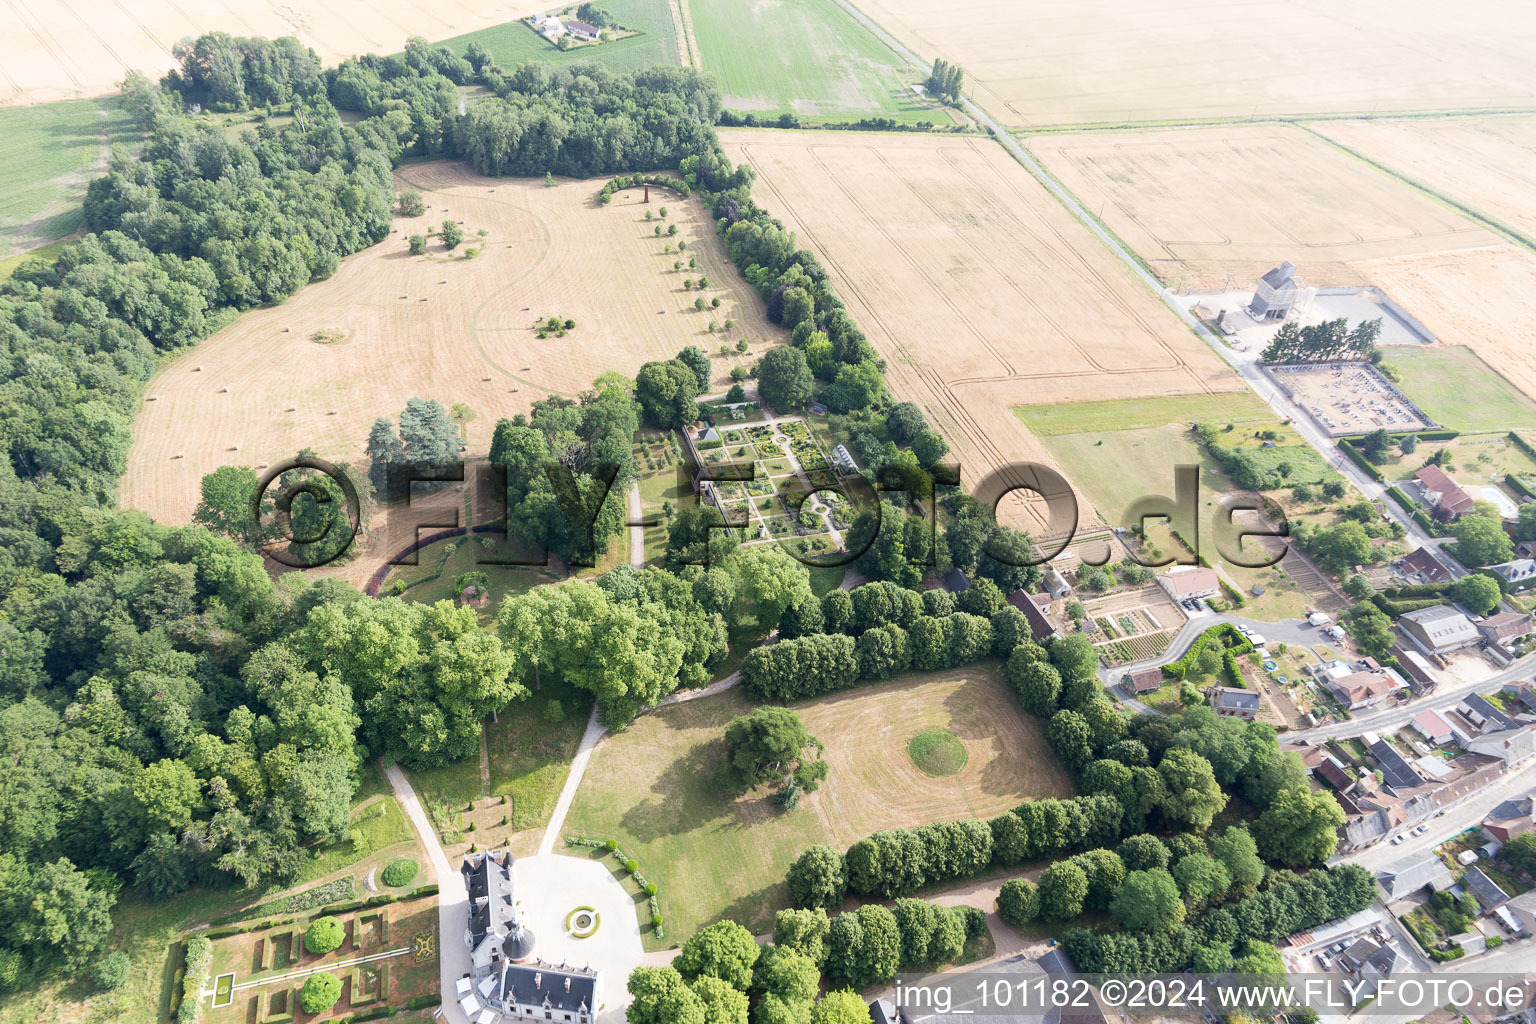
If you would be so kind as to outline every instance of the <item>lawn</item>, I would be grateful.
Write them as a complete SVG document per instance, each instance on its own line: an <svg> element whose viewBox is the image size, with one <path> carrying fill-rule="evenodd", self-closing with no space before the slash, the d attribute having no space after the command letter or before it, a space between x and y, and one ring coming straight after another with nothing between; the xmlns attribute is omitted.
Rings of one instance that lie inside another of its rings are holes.
<svg viewBox="0 0 1536 1024"><path fill-rule="evenodd" d="M1275 413L1249 391L1214 395L1197 395L1041 405L1015 406L1014 411L1036 437L1152 428L1174 423L1186 425L1190 422L1241 423L1273 420Z"/></svg>
<svg viewBox="0 0 1536 1024"><path fill-rule="evenodd" d="M910 87L918 80L899 57L831 0L683 0L688 6L704 70L719 81L726 109L763 116L789 112L809 120L850 120L879 117L906 123L926 121L947 125L951 120L941 109L922 102Z"/></svg>
<svg viewBox="0 0 1536 1024"><path fill-rule="evenodd" d="M657 65L678 65L680 61L677 36L667 0L604 0L603 6L620 26L637 31L636 35L594 46L582 46L570 51L561 51L537 34L525 22L513 21L437 42L461 55L471 42L479 42L501 67L509 71L524 61L536 61L562 66L583 62L595 62L616 73L629 72Z"/></svg>
<svg viewBox="0 0 1536 1024"><path fill-rule="evenodd" d="M618 840L660 887L669 936L685 937L712 921L731 916L757 933L769 929L773 911L788 905L782 882L789 864L809 845L826 842L840 848L875 830L956 818L992 816L1033 797L1070 795L1070 780L1050 756L1037 723L1023 714L992 664L951 671L910 676L797 704L808 730L823 742L831 770L827 782L792 811L780 812L762 789L737 800L724 799L711 787L710 774L723 749L721 735L726 722L754 707L739 688L650 713L598 745L567 821L567 833ZM951 777L925 775L908 754L907 742L929 727L948 729L965 745L968 762Z"/></svg>
<svg viewBox="0 0 1536 1024"><path fill-rule="evenodd" d="M61 238L79 229L82 218L81 204L88 179L103 166L110 145L131 142L137 134L115 97L0 109L0 133L8 142L0 156L0 255L8 255Z"/></svg>
<svg viewBox="0 0 1536 1024"><path fill-rule="evenodd" d="M1448 441L1424 441L1411 455L1403 456L1394 447L1389 457L1380 467L1388 478L1394 480L1411 480L1433 452L1443 448L1451 452L1450 464L1442 467L1462 485L1480 485L1492 483L1492 477L1514 475L1530 479L1536 476L1536 464L1510 441L1506 432L1488 434L1465 434ZM1511 500L1519 500L1511 493Z"/></svg>
<svg viewBox="0 0 1536 1024"><path fill-rule="evenodd" d="M1457 346L1434 345L1421 347L1394 346L1388 349L1385 363L1398 371L1403 392L1431 417L1446 427L1466 432L1503 432L1513 429L1536 427L1536 403L1518 390L1469 349Z"/></svg>
<svg viewBox="0 0 1536 1024"><path fill-rule="evenodd" d="M492 795L507 796L510 802L510 826L514 831L544 826L567 775L593 704L591 694L562 682L549 682L525 699L503 710L496 723L488 723L486 736ZM559 721L555 721L550 714L551 701L559 704Z"/></svg>
<svg viewBox="0 0 1536 1024"><path fill-rule="evenodd" d="M488 534L437 541L416 553L417 565L397 565L389 573L379 591L380 596L393 595L395 584L402 581L409 587L400 595L411 602L424 603L455 599L454 581L461 573L484 572L489 580L490 600L480 611L483 621L493 621L501 599L507 595L524 593L538 585L557 582L558 578L544 568L481 564L480 559L511 558L505 537ZM612 543L627 552L627 531Z"/></svg>

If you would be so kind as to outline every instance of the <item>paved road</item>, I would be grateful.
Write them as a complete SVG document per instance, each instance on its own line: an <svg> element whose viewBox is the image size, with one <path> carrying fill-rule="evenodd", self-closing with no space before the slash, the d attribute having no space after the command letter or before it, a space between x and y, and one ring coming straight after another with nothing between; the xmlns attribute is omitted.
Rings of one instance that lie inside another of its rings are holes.
<svg viewBox="0 0 1536 1024"><path fill-rule="evenodd" d="M406 775L396 764L384 770L395 797L405 812L425 850L438 887L440 990L444 995L443 1014L439 1019L447 1024L471 1024L460 1007L445 994L455 992L455 981L471 970L470 953L463 939L468 899L462 876L449 862L436 833Z"/></svg>

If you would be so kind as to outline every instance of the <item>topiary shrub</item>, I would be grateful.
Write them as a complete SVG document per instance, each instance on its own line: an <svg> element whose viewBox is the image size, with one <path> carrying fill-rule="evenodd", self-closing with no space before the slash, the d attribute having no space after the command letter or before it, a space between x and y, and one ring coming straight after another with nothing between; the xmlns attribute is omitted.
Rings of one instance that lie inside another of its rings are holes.
<svg viewBox="0 0 1536 1024"><path fill-rule="evenodd" d="M616 850L618 845L615 839L610 838L604 843L605 849L611 852L612 851Z"/></svg>
<svg viewBox="0 0 1536 1024"><path fill-rule="evenodd" d="M402 857L396 859L384 868L381 877L384 883L392 887L402 887L410 884L414 879L419 869L417 862L411 858Z"/></svg>
<svg viewBox="0 0 1536 1024"><path fill-rule="evenodd" d="M98 988L109 991L121 987L128 979L132 963L126 953L119 951L109 954L96 964L92 972L92 979Z"/></svg>
<svg viewBox="0 0 1536 1024"><path fill-rule="evenodd" d="M301 1008L307 1013L317 1013L331 1008L338 1000L341 993L342 983L336 975L324 972L310 975L306 980L300 992L299 1001Z"/></svg>
<svg viewBox="0 0 1536 1024"><path fill-rule="evenodd" d="M658 890L656 883L652 882L647 882L644 887L644 890L647 896L654 896Z"/></svg>
<svg viewBox="0 0 1536 1024"><path fill-rule="evenodd" d="M340 947L344 939L345 931L344 925L338 918L326 916L318 918L310 924L306 932L304 943L306 950L312 954L323 955L333 951Z"/></svg>
<svg viewBox="0 0 1536 1024"><path fill-rule="evenodd" d="M627 872L632 874L638 871L638 862L634 859L629 859L624 862L624 866Z"/></svg>

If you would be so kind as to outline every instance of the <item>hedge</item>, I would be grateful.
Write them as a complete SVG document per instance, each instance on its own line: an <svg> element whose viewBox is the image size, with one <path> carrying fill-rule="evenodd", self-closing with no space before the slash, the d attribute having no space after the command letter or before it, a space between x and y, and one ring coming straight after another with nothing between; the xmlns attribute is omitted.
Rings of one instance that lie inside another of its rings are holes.
<svg viewBox="0 0 1536 1024"><path fill-rule="evenodd" d="M599 201L607 205L616 191L646 185L669 188L686 199L691 193L691 187L686 181L669 175L655 174L636 174L616 177L610 180L599 193Z"/></svg>
<svg viewBox="0 0 1536 1024"><path fill-rule="evenodd" d="M1418 509L1419 505L1411 499L1396 485L1392 485L1387 488L1388 495L1394 499L1402 508L1411 513Z"/></svg>
<svg viewBox="0 0 1536 1024"><path fill-rule="evenodd" d="M1451 590L1452 584L1405 584L1382 588L1381 593L1392 599L1431 597L1443 596Z"/></svg>
<svg viewBox="0 0 1536 1024"><path fill-rule="evenodd" d="M1231 623L1221 623L1202 632L1181 657L1162 666L1163 677L1184 679L1208 641L1218 638L1224 645L1224 655L1238 656L1253 651L1253 645Z"/></svg>
<svg viewBox="0 0 1536 1024"><path fill-rule="evenodd" d="M212 941L204 935L193 935L186 940L184 973L182 981L182 999L177 1011L177 1021L181 1024L192 1024L200 1019L202 1014L201 992L206 981L212 957Z"/></svg>
<svg viewBox="0 0 1536 1024"><path fill-rule="evenodd" d="M1436 535L1436 527L1434 523L1422 508L1415 508L1412 513L1412 517L1416 524L1428 534L1432 537Z"/></svg>
<svg viewBox="0 0 1536 1024"><path fill-rule="evenodd" d="M1384 474L1351 443L1349 439L1339 439L1337 443L1339 448L1360 468L1366 472L1373 480L1380 482L1384 480Z"/></svg>
<svg viewBox="0 0 1536 1024"><path fill-rule="evenodd" d="M1403 614L1442 604L1443 600L1438 597L1432 597L1403 600L1394 600L1381 593L1377 593L1370 599L1382 611L1393 618L1397 618Z"/></svg>

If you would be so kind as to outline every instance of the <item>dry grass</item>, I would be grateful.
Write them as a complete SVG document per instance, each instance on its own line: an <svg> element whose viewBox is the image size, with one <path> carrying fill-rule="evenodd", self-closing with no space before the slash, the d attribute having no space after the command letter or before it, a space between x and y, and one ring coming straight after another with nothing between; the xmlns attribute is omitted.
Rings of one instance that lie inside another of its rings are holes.
<svg viewBox="0 0 1536 1024"><path fill-rule="evenodd" d="M1536 237L1536 116L1505 116L1497 117L1394 121L1385 120L1324 122L1313 126L1317 131L1359 153L1504 223L1529 237Z"/></svg>
<svg viewBox="0 0 1536 1024"><path fill-rule="evenodd" d="M1203 4L1180 0L1103 0L1050 6L993 0L958 5L919 0L857 0L857 6L926 60L940 55L965 67L968 90L977 102L1005 124L1034 125L1308 113L1475 109L1530 104L1536 90L1528 53L1529 11L1514 13L1500 0L1472 0L1451 10L1429 0L1361 0L1355 3Z"/></svg>
<svg viewBox="0 0 1536 1024"><path fill-rule="evenodd" d="M710 774L723 749L720 738L725 723L753 707L739 689L662 709L600 742L565 827L569 833L616 838L660 887L668 934L686 937L701 926L727 915L760 932L768 927L774 909L787 905L781 882L789 865L809 844L826 843L841 848L877 829L918 825L929 821L991 816L1033 797L1070 795L1070 781L1049 752L1037 723L1022 714L994 666L982 665L953 671L910 676L796 705L809 731L823 741L831 772L826 783L791 812L778 811L764 791L730 802L710 786ZM907 741L929 727L951 730L966 747L968 762L958 773L942 779L923 773L907 754Z"/></svg>
<svg viewBox="0 0 1536 1024"><path fill-rule="evenodd" d="M915 401L950 442L968 488L1007 463L1028 460L1052 465L1051 456L1009 409L1016 404L1240 391L1243 383L997 144L977 139L737 130L721 133L728 154L757 168L759 199L824 261L852 314L888 364L887 381L896 398ZM1042 534L1065 532L1045 525L1036 504L1004 502L1002 517Z"/></svg>
<svg viewBox="0 0 1536 1024"><path fill-rule="evenodd" d="M57 3L24 5L11 8L12 29L0 44L0 103L16 104L110 94L129 70L142 70L155 80L174 65L170 50L181 38L219 30L238 36L296 36L329 66L345 57L364 52L387 54L399 51L410 35L439 39L506 22L546 8L531 0L502 0L490 6L464 0L419 5L405 0L346 0L331 5L301 0L286 3L252 4L142 0L129 4L100 0L63 0Z"/></svg>
<svg viewBox="0 0 1536 1024"><path fill-rule="evenodd" d="M666 206L680 233L666 243L686 239L699 267L674 274L673 260L644 219L638 191L619 193L608 207L596 203L596 183L484 179L455 163L413 165L400 173L401 184L419 187L430 207L424 218L396 220L397 235L345 261L333 279L306 288L280 307L250 311L233 325L164 366L145 390L158 398L142 405L119 501L169 523L187 522L197 502L201 477L224 464L278 462L306 446L333 460L361 460L369 427L378 415L396 416L411 396L466 403L477 413L467 430L470 458L486 453L495 423L553 392L575 396L605 370L632 375L645 360L671 357L688 344L718 349L722 335L706 333L709 320L735 320L730 338L749 337L756 350L783 337L764 317L762 304L728 264L707 210L698 201L653 195L649 211ZM484 246L477 258L450 260L435 238L425 258L406 253L406 236L429 230L447 217L463 220L467 247ZM566 337L540 340L529 324L557 312L578 324ZM720 296L722 307L697 313L681 279L709 277L705 297ZM316 345L308 337L322 327L352 332L344 345ZM365 579L384 550L360 558L348 574ZM733 360L716 358L717 384L724 391Z"/></svg>
<svg viewBox="0 0 1536 1024"><path fill-rule="evenodd" d="M1174 289L1223 290L1229 274L1236 289L1251 287L1254 280L1284 258L1296 262L1309 285L1342 286L1368 283L1354 261L1476 247L1499 241L1493 233L1420 193L1390 180L1372 168L1296 127L1268 125L1034 137L1026 143L1047 168Z"/></svg>

